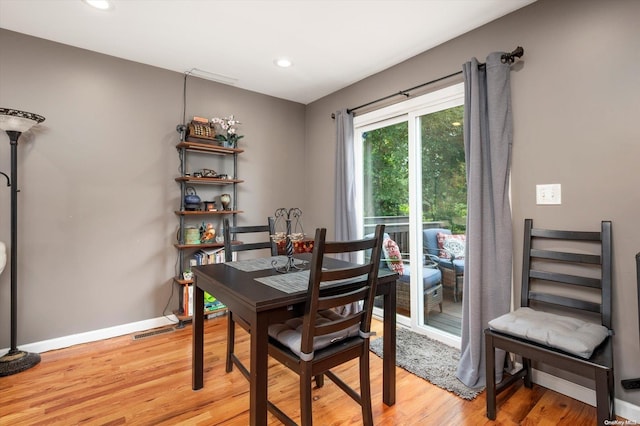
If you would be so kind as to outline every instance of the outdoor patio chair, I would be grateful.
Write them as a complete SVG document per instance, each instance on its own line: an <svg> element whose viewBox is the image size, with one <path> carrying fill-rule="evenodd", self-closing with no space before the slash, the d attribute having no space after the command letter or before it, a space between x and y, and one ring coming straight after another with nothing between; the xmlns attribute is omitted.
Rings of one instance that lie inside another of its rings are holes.
<svg viewBox="0 0 640 426"><path fill-rule="evenodd" d="M411 273L409 260L401 253L399 248L395 241L390 238L385 234L383 245L383 252L381 262L382 267L388 268L399 274L399 278L396 285L397 307L409 311L410 309L410 295ZM442 312L442 274L436 263L428 259L423 264L423 287L425 320L428 318L429 312L437 308Z"/></svg>
<svg viewBox="0 0 640 426"><path fill-rule="evenodd" d="M465 264L464 255L466 238L464 234L452 234L451 230L442 228L429 228L423 230L423 248L426 258L434 262L436 262L442 273L442 282L444 287L453 288L453 294L454 302L458 302L458 295L462 292Z"/></svg>

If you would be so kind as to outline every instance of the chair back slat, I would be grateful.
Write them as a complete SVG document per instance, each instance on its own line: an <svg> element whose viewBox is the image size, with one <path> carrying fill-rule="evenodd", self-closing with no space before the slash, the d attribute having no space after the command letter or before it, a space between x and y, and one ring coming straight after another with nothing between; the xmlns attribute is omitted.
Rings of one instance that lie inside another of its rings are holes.
<svg viewBox="0 0 640 426"><path fill-rule="evenodd" d="M532 249L530 253L532 257L536 258L562 261L573 262L588 263L597 265L601 264L601 259L600 255L593 255L577 253L559 252L547 250Z"/></svg>
<svg viewBox="0 0 640 426"><path fill-rule="evenodd" d="M600 313L600 303L591 302L584 300L545 293L539 293L533 291L529 293L529 300L533 300L572 308L596 313Z"/></svg>
<svg viewBox="0 0 640 426"><path fill-rule="evenodd" d="M264 249L271 249L271 243L267 241L268 242L245 243L236 244L232 244L231 249L232 252L236 252L253 250Z"/></svg>
<svg viewBox="0 0 640 426"><path fill-rule="evenodd" d="M362 281L367 281L367 275L371 270L371 266L367 264L368 265L360 265L350 268L343 268L339 269L322 271L321 281L347 280L352 279L355 281L359 280Z"/></svg>
<svg viewBox="0 0 640 426"><path fill-rule="evenodd" d="M271 235L275 234L275 222L273 218L269 217L266 225L235 226L231 226L228 217L223 220L223 229L225 253L225 261L228 262L232 261L234 252L264 249L269 249L271 256L277 255L277 244L271 239ZM260 234L261 241L257 242L246 242L234 243L233 239L241 238L246 234Z"/></svg>
<svg viewBox="0 0 640 426"><path fill-rule="evenodd" d="M364 251L371 248L371 238L365 238L360 240L344 241L329 241L325 242L325 254L347 253L351 252Z"/></svg>
<svg viewBox="0 0 640 426"><path fill-rule="evenodd" d="M342 306L362 300L367 296L368 288L365 283L364 285L357 289L351 292L347 293L339 293L335 295L327 296L320 297L318 303L318 310L323 310L330 309Z"/></svg>
<svg viewBox="0 0 640 426"><path fill-rule="evenodd" d="M535 237L564 240L572 240L577 241L581 240L592 241L600 241L600 232L578 231L551 230L549 229L537 229L533 228L531 231L531 235Z"/></svg>
<svg viewBox="0 0 640 426"><path fill-rule="evenodd" d="M315 336L320 336L340 331L358 324L362 321L364 314L363 310L359 314L348 316L341 320L328 323L324 323L315 327L315 331L314 332Z"/></svg>
<svg viewBox="0 0 640 426"><path fill-rule="evenodd" d="M534 228L532 219L525 219L521 306L530 306L531 301L539 302L599 314L603 325L611 330L612 289L611 221L602 221L600 232L571 231ZM599 300L593 301L593 289L597 290ZM580 288L589 289L590 293L586 298ZM543 247L551 244L555 247L552 250ZM591 251L584 254L580 251Z"/></svg>
<svg viewBox="0 0 640 426"><path fill-rule="evenodd" d="M378 273L384 230L384 225L377 225L374 237L355 241L331 242L326 242L326 229L320 228L316 230L310 271L309 286L303 319L301 349L302 353L313 353L314 337L348 329L359 323L361 333L369 333ZM324 270L322 266L326 254L360 252L364 254L367 250L371 253L364 264L355 264L338 269L330 269ZM356 303L362 303L362 310L324 323L316 323L319 316L318 312ZM328 282L329 286L321 289L321 284ZM346 280L343 284L336 280Z"/></svg>
<svg viewBox="0 0 640 426"><path fill-rule="evenodd" d="M545 271L531 270L529 276L530 278L534 278L539 280L552 281L557 283L561 283L594 288L601 288L601 280L599 279L580 276Z"/></svg>

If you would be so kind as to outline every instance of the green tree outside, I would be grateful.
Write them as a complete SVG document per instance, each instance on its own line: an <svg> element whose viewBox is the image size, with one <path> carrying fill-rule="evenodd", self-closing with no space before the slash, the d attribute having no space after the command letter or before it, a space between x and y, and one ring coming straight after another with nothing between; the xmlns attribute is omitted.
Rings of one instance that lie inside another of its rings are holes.
<svg viewBox="0 0 640 426"><path fill-rule="evenodd" d="M422 205L424 221L446 221L454 233L465 233L467 209L466 204L467 193L463 131L463 106L458 106L420 117L422 161ZM409 212L408 124L403 122L368 132L363 135L364 163L365 217L378 216L407 216Z"/></svg>

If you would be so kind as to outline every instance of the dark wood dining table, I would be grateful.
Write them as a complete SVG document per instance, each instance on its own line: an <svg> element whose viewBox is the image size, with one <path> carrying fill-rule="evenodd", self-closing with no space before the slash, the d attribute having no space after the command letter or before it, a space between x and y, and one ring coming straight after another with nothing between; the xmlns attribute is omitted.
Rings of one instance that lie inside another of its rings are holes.
<svg viewBox="0 0 640 426"><path fill-rule="evenodd" d="M286 292L255 280L282 274L272 268L249 271L239 269L231 262L193 267L194 275L193 314L192 389L197 390L204 388L204 292L211 294L227 306L230 311L248 321L250 328L250 425L265 425L267 421L268 347L268 326L273 323L282 322L290 318L302 315L307 291ZM396 350L396 281L399 275L387 269L380 269L378 279L376 295L382 295L384 312L383 327L383 401L388 407L395 404L396 385L395 374ZM347 262L328 258L322 266L326 268L338 268ZM311 254L299 254L294 257L308 264L311 258Z"/></svg>

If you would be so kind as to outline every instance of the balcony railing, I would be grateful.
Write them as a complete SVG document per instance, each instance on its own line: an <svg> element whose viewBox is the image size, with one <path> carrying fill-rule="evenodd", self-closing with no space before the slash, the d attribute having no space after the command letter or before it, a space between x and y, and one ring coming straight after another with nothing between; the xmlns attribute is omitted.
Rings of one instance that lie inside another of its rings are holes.
<svg viewBox="0 0 640 426"><path fill-rule="evenodd" d="M364 217L364 234L373 233L375 228L376 224L385 224L385 231L399 246L401 253L410 253L409 228L409 216L379 216L377 217ZM444 221L432 221L428 222L423 222L422 227L424 229L435 228L449 228L448 222Z"/></svg>

